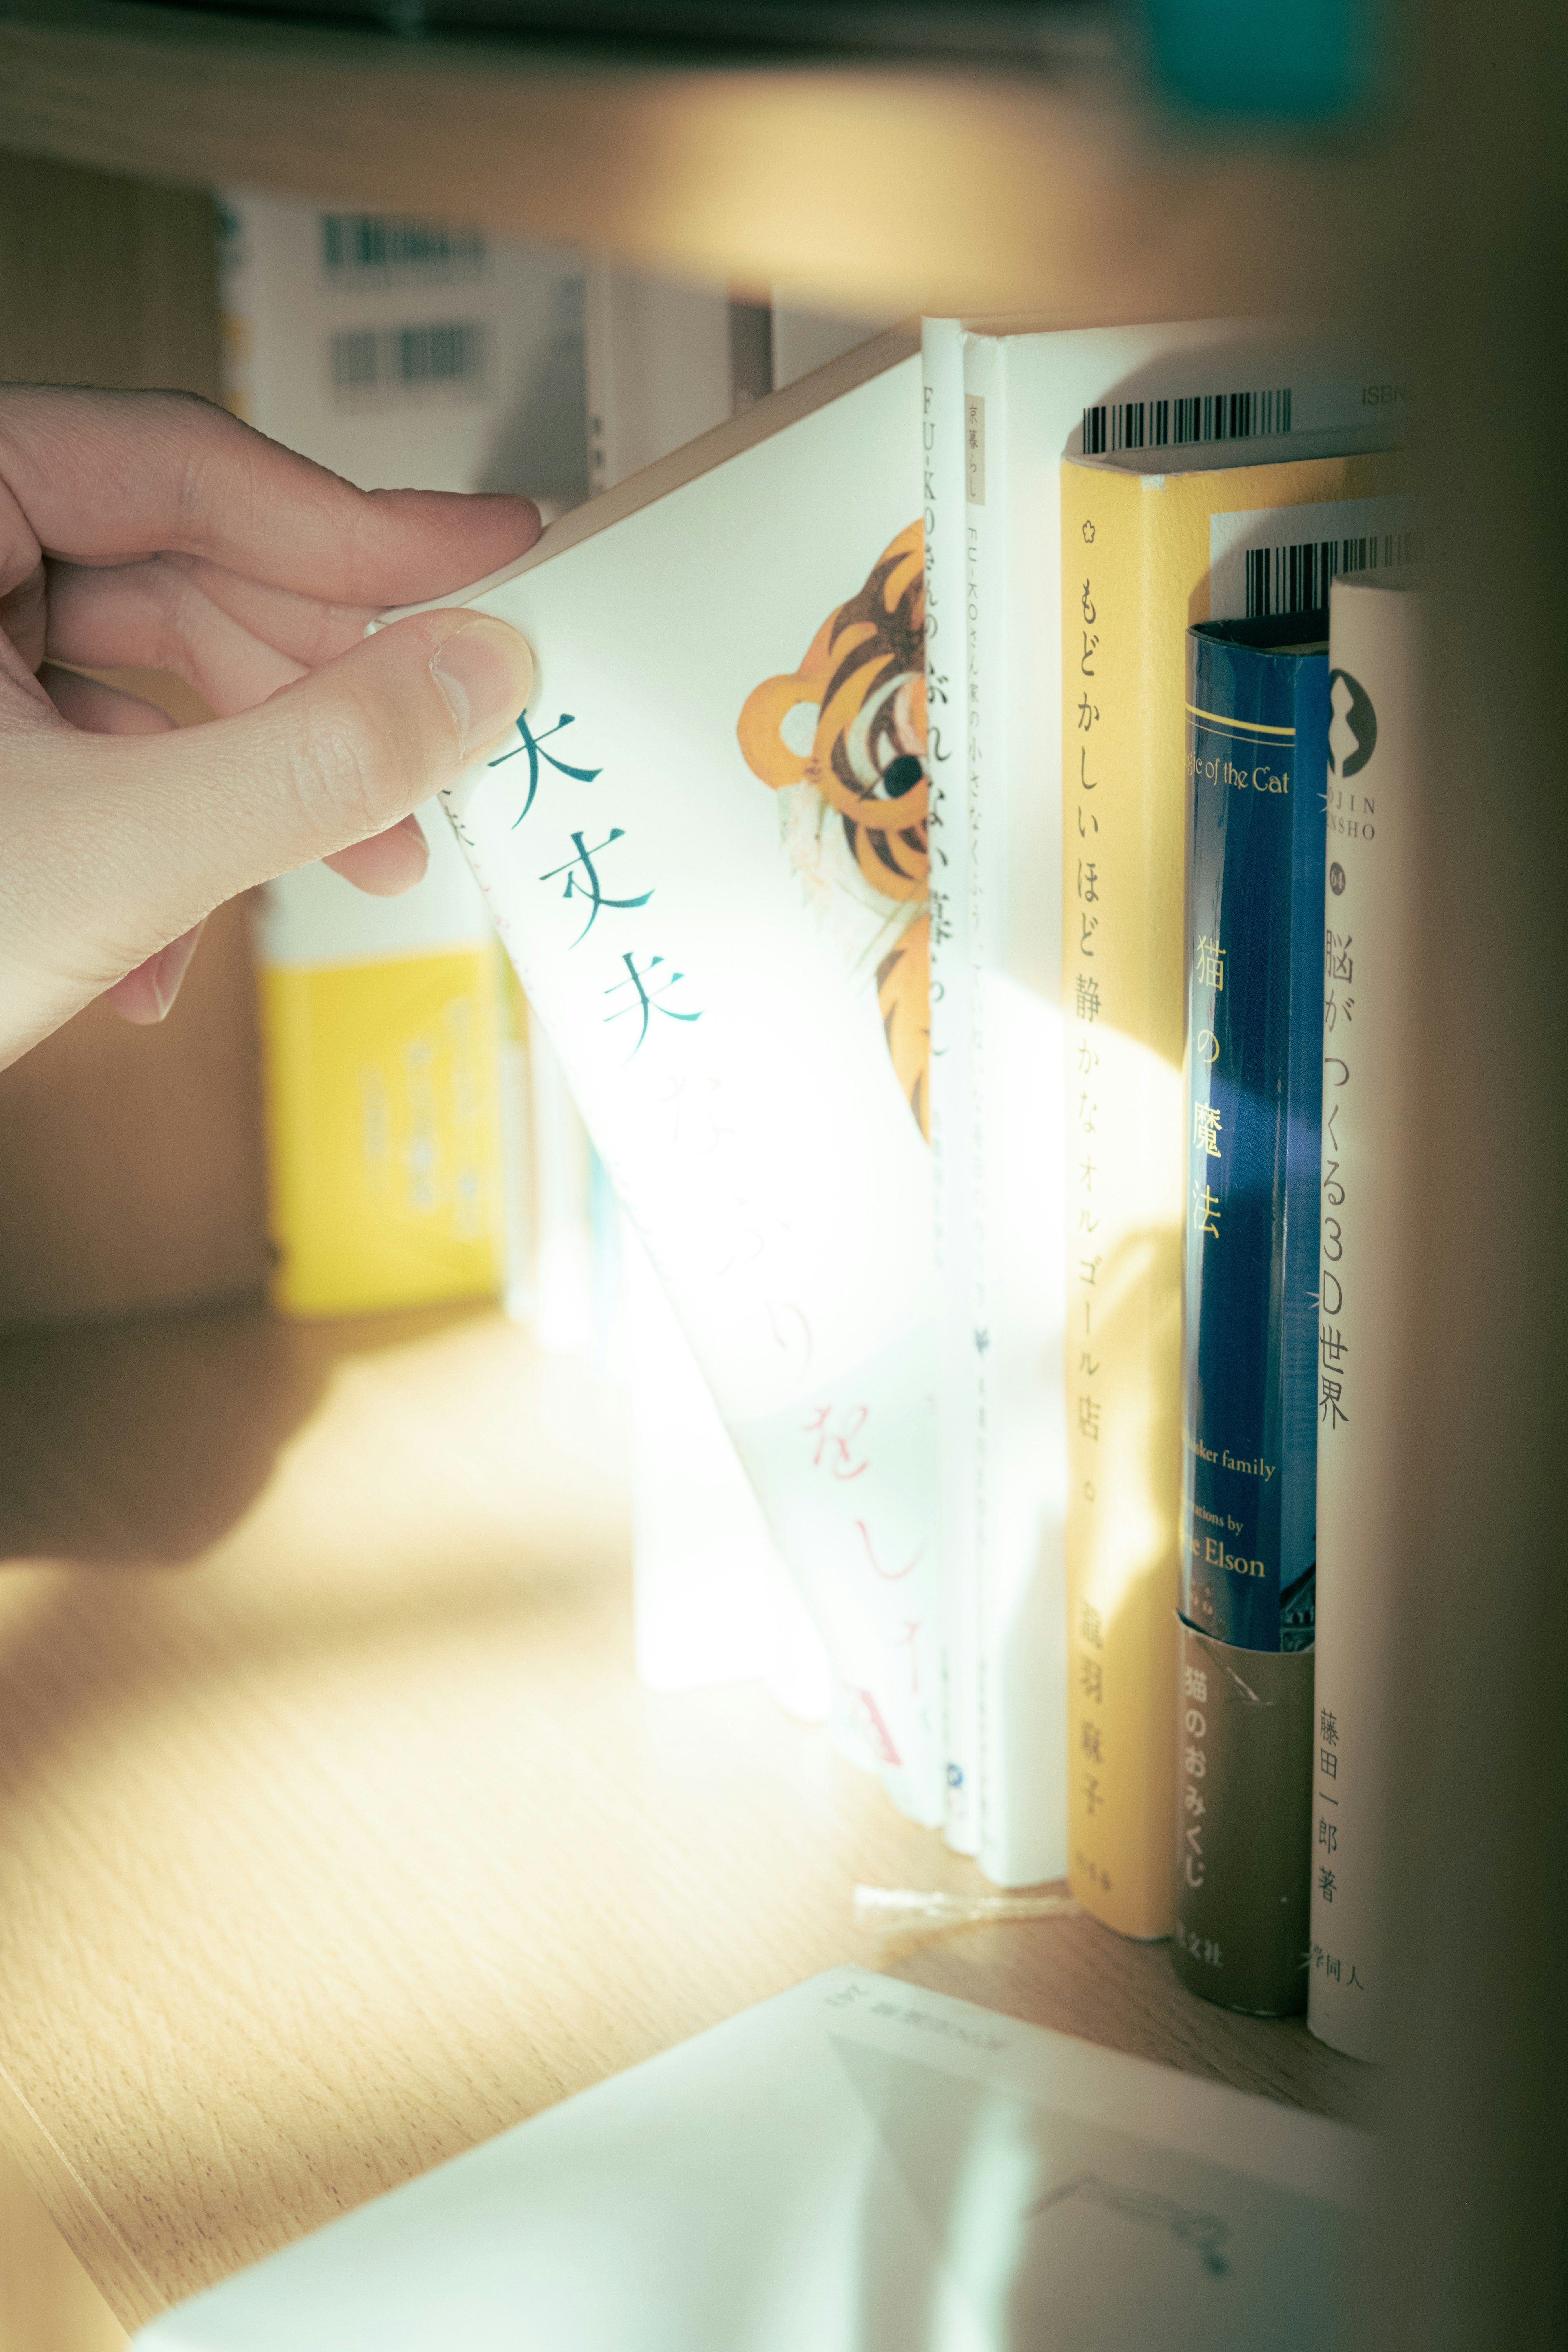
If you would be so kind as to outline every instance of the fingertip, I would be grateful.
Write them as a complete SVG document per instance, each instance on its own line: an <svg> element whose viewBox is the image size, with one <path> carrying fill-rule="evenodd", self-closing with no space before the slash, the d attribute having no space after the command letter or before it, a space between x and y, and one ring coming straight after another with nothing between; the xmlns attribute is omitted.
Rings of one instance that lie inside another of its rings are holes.
<svg viewBox="0 0 1568 2352"><path fill-rule="evenodd" d="M364 894L381 897L400 896L414 887L423 877L428 864L428 845L416 814L410 814L391 827L325 857L322 863Z"/></svg>
<svg viewBox="0 0 1568 2352"><path fill-rule="evenodd" d="M411 581L416 569L425 584L386 592L384 601L415 602L456 592L521 558L537 542L543 527L539 509L531 498L509 493L385 489L363 494L380 527L391 522L385 557L396 556L399 572Z"/></svg>
<svg viewBox="0 0 1568 2352"><path fill-rule="evenodd" d="M205 919L112 984L106 993L107 1000L122 1020L132 1025L157 1025L164 1020L176 999L205 927Z"/></svg>
<svg viewBox="0 0 1568 2352"><path fill-rule="evenodd" d="M532 693L536 667L531 647L519 631L492 615L466 613L459 625L439 638L430 662L431 674L455 721L460 757L468 762L511 730Z"/></svg>

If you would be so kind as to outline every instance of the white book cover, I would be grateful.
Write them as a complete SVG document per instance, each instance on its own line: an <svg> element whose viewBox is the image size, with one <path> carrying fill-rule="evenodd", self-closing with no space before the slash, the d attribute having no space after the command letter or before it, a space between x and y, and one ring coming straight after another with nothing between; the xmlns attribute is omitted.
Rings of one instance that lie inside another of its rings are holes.
<svg viewBox="0 0 1568 2352"><path fill-rule="evenodd" d="M924 1134L926 863L919 362L909 336L891 336L795 391L777 394L659 469L559 524L521 564L467 600L513 623L534 647L538 683L513 740L449 791L448 809L625 1208L663 1283L896 1802L921 1822L942 1819L938 1644L934 1609L934 1381L929 1146Z"/></svg>
<svg viewBox="0 0 1568 2352"><path fill-rule="evenodd" d="M753 1494L686 1339L629 1226L622 1255L625 1292L625 1362L631 1440L635 1645L638 1675L649 1687L668 1691L763 1677L789 1710L815 1721L828 1714L832 1675L823 1649L784 1570ZM595 496L686 444L773 388L747 360L739 327L766 325L768 314L734 304L722 290L654 278L600 260L585 275L585 334L592 488ZM864 1742L843 1742L857 1762L868 1761Z"/></svg>
<svg viewBox="0 0 1568 2352"><path fill-rule="evenodd" d="M1387 1737L1396 1627L1391 1616L1399 1497L1387 1466L1395 1456L1398 1349L1410 1307L1397 1287L1409 1193L1416 1011L1411 994L1413 923L1420 853L1425 600L1412 573L1395 572L1334 583L1330 602L1331 730L1327 802L1317 1527L1316 1707L1309 2026L1319 2038L1362 2060L1387 2057L1395 1993L1388 1981L1388 1909L1394 1868L1384 1826L1393 1769Z"/></svg>
<svg viewBox="0 0 1568 2352"><path fill-rule="evenodd" d="M139 2352L1337 2352L1352 2336L1370 2144L1348 2128L871 1973L844 1968L812 1979L394 2190L156 2319L135 2338Z"/></svg>
<svg viewBox="0 0 1568 2352"><path fill-rule="evenodd" d="M962 835L962 869L944 887L963 896L963 919L934 949L933 984L945 1007L951 991L960 998L966 1049L935 1062L943 1254L971 1284L967 1302L944 1301L944 1549L972 1563L979 1588L975 1699L978 1856L989 1877L1005 1885L1057 1877L1067 1870L1067 1638L1063 1546L1068 1489L1064 1391L1066 1234L1062 901L1060 467L1063 457L1171 450L1173 461L1228 440L1267 436L1289 456L1292 437L1358 425L1363 387L1387 373L1356 352L1328 351L1299 327L1223 320L1089 330L963 333L966 656L964 822L943 824L943 850ZM944 1149L949 1134L964 1138L963 1153Z"/></svg>
<svg viewBox="0 0 1568 2352"><path fill-rule="evenodd" d="M788 1711L807 1721L826 1721L831 1709L832 1682L828 1657L779 1555L753 1491L666 1294L629 1223L622 1235L633 1515L635 1658L638 1678L653 1690L670 1691L762 1679Z"/></svg>

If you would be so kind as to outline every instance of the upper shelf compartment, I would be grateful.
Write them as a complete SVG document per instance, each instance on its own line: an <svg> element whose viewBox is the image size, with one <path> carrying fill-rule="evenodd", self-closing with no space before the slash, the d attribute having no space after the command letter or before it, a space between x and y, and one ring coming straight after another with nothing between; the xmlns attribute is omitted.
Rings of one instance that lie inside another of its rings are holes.
<svg viewBox="0 0 1568 2352"><path fill-rule="evenodd" d="M0 146L142 178L291 191L318 200L471 218L500 233L581 243L656 269L757 289L778 283L819 303L969 311L1026 308L1082 320L1344 304L1383 276L1379 266L1402 239L1407 179L1394 155L1340 135L1331 141L1226 122L1185 129L1158 120L1119 92L1109 67L839 59L810 63L574 44L545 37L421 38L99 0L0 0Z"/></svg>

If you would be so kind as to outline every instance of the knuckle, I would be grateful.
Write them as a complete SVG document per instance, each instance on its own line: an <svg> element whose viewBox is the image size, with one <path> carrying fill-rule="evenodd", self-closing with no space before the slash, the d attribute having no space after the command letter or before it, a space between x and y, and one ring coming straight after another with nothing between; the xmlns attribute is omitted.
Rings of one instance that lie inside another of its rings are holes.
<svg viewBox="0 0 1568 2352"><path fill-rule="evenodd" d="M311 698L313 707L297 751L294 783L304 813L315 830L332 830L345 843L378 830L405 814L421 796L423 768L417 740L409 729L386 726L384 709L344 682L330 698Z"/></svg>

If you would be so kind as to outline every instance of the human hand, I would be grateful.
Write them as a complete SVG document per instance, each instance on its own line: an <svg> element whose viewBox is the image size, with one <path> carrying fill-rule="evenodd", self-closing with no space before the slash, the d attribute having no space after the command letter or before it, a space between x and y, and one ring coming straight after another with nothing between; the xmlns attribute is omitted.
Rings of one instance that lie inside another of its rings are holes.
<svg viewBox="0 0 1568 2352"><path fill-rule="evenodd" d="M412 616L366 639L363 627L380 608L449 593L520 556L539 535L538 512L523 499L411 491L363 493L190 394L0 388L0 1068L103 992L132 1022L159 1021L173 1002L207 912L237 891L320 856L364 890L393 895L419 879L427 856L414 809L509 729L526 698L531 666L524 641L501 623L458 610ZM174 731L162 711L55 663L174 671L219 714L211 723Z"/></svg>

